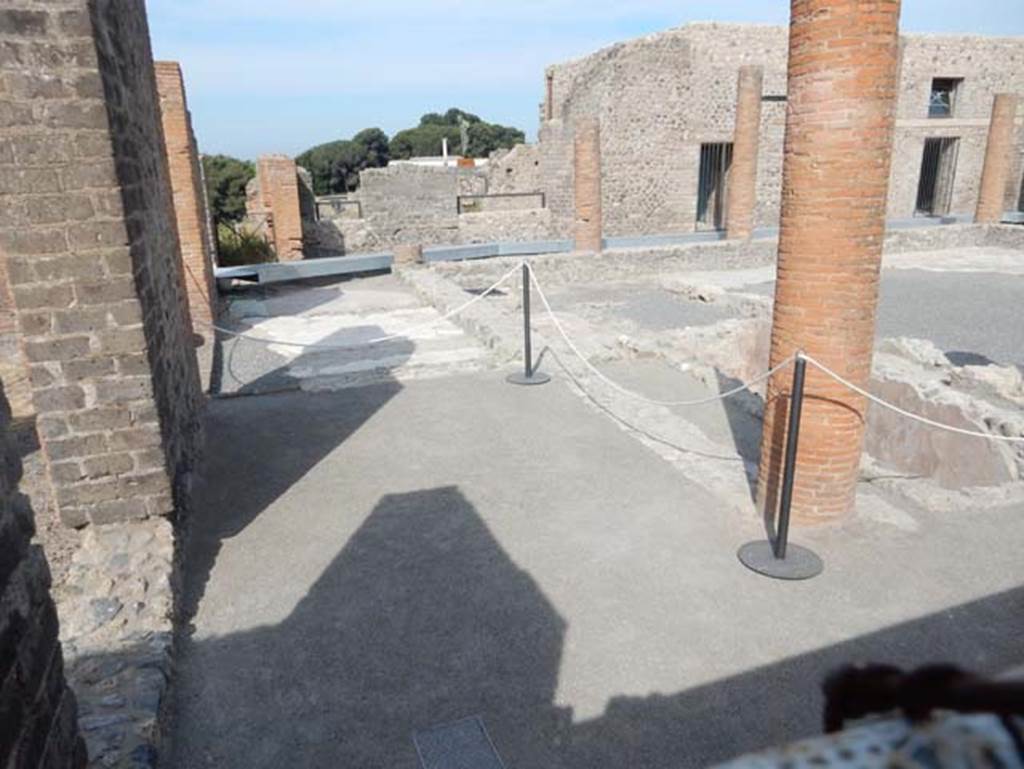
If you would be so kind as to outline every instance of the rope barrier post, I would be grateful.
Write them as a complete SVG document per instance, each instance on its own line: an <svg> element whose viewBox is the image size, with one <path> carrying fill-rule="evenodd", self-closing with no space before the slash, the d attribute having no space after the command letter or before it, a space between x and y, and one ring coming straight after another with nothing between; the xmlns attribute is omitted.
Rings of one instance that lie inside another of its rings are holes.
<svg viewBox="0 0 1024 769"><path fill-rule="evenodd" d="M540 385L550 381L550 376L544 373L535 371L533 366L531 328L531 314L530 307L531 285L529 265L524 260L522 268L523 295L522 299L524 330L524 372L510 374L507 378L508 382L519 385Z"/></svg>
<svg viewBox="0 0 1024 769"><path fill-rule="evenodd" d="M783 473L775 540L754 541L743 545L738 552L739 560L750 569L765 576L778 579L797 580L812 578L823 571L823 564L819 556L805 547L788 544L791 502L794 482L806 369L806 360L800 352L795 356Z"/></svg>

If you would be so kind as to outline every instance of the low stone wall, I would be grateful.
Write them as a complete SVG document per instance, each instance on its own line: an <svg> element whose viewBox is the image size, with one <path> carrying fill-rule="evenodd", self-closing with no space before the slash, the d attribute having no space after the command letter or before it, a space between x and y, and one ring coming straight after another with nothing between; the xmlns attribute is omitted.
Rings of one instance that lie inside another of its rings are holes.
<svg viewBox="0 0 1024 769"><path fill-rule="evenodd" d="M524 193L491 194L480 196L460 197L461 213L465 214L490 212L535 210L544 208L544 195L540 192Z"/></svg>
<svg viewBox="0 0 1024 769"><path fill-rule="evenodd" d="M546 209L533 208L522 210L505 210L492 212L464 213L458 217L458 244L466 244L496 242L516 242L548 239L552 237L552 226L550 214Z"/></svg>

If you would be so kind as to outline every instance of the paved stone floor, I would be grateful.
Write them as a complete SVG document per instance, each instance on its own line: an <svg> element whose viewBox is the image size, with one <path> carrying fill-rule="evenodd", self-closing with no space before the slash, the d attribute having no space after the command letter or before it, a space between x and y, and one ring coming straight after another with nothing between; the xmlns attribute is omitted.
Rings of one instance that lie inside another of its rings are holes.
<svg viewBox="0 0 1024 769"><path fill-rule="evenodd" d="M824 557L827 572L808 583L778 583L747 572L734 558L739 544L764 535L755 516L740 515L582 400L560 376L543 388L518 388L504 383L501 369L323 392L214 401L208 414L209 461L200 485L184 591L191 631L181 642L169 722L172 767L416 767L412 733L469 716L481 717L507 767L697 766L820 730L822 676L836 665L860 659L916 665L941 658L992 673L1024 663L1024 564L1006 534L1019 528L1019 510L997 508L954 517L919 512L913 530L866 519L794 534Z"/></svg>
<svg viewBox="0 0 1024 769"><path fill-rule="evenodd" d="M436 323L440 313L415 297L413 293L390 274L344 280L278 284L242 290L226 299L226 313L221 325L268 342L221 334L214 375L214 392L250 394L299 389L312 390L363 384L397 375L404 379L474 370L488 364L486 349L450 322ZM429 326L411 338L401 338L369 345L368 341L425 325ZM301 349L281 342L322 345L325 349Z"/></svg>

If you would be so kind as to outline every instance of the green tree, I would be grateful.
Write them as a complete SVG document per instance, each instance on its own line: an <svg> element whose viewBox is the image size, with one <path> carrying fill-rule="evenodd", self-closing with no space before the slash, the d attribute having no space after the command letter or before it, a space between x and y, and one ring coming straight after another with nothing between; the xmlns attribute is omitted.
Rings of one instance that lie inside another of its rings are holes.
<svg viewBox="0 0 1024 769"><path fill-rule="evenodd" d="M405 159L416 156L436 156L442 154L442 140L447 137L450 153L457 154L461 148L460 124L464 120L468 125L468 155L475 157L485 157L495 150L501 148L509 148L526 140L524 133L517 128L485 122L478 116L453 107L443 114L429 113L422 116L418 126L398 132L391 140L390 153L392 158Z"/></svg>
<svg viewBox="0 0 1024 769"><path fill-rule="evenodd" d="M390 159L389 150L389 140L387 134L377 127L363 129L353 137L353 141L366 147L366 168L385 167Z"/></svg>
<svg viewBox="0 0 1024 769"><path fill-rule="evenodd" d="M255 169L253 163L225 155L203 155L202 160L211 213L216 222L234 222L244 218L246 198L245 189L247 182L255 176Z"/></svg>
<svg viewBox="0 0 1024 769"><path fill-rule="evenodd" d="M359 132L350 140L340 140L318 145L307 150L296 157L297 164L307 169L313 178L314 193L318 195L344 193L358 188L358 173L365 168L386 166L389 159L389 143L387 135L378 128L370 128Z"/></svg>

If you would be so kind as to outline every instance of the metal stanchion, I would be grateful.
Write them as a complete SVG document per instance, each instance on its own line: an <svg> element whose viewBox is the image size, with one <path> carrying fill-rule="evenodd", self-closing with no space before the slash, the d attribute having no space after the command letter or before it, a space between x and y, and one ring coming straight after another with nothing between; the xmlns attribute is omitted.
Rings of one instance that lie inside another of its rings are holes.
<svg viewBox="0 0 1024 769"><path fill-rule="evenodd" d="M547 383L551 377L544 373L535 371L533 367L531 332L531 320L530 303L531 287L529 266L524 262L522 268L523 294L522 300L524 327L524 371L511 374L506 378L508 382L519 385L537 385Z"/></svg>
<svg viewBox="0 0 1024 769"><path fill-rule="evenodd" d="M750 542L742 546L738 552L739 560L747 567L763 575L778 579L799 580L814 577L823 570L823 564L819 556L807 548L788 543L790 516L806 367L806 360L798 353L795 358L783 476L776 536L774 542L766 540Z"/></svg>

